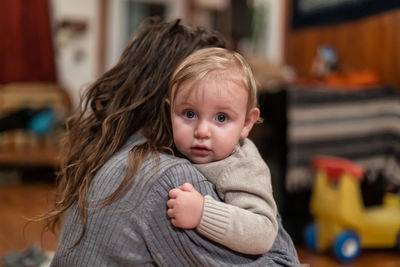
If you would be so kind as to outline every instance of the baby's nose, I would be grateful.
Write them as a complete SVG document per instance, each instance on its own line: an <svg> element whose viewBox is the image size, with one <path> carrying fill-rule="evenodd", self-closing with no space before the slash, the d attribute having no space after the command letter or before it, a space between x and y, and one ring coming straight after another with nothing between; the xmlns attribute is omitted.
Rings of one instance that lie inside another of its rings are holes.
<svg viewBox="0 0 400 267"><path fill-rule="evenodd" d="M210 138L211 134L210 128L207 122L204 121L200 121L197 125L197 126L194 133L195 137L201 139Z"/></svg>

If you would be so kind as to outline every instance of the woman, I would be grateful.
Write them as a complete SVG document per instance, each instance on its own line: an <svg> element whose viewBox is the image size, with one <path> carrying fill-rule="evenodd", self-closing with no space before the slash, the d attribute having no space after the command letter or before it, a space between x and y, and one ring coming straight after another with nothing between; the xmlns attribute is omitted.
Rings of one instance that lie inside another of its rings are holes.
<svg viewBox="0 0 400 267"><path fill-rule="evenodd" d="M148 19L142 24L134 38L124 51L117 65L98 79L87 89L81 112L68 121L65 159L63 163L57 197L53 209L48 215L48 227L53 230L57 222L64 216L59 243L51 266L221 266L240 265L251 266L280 265L295 266L299 264L292 241L281 225L276 241L270 252L261 256L250 256L239 254L200 236L194 230L181 230L173 227L167 218L168 191L186 182L192 183L200 193L218 198L211 184L186 160L172 156L173 146L169 114L165 99L171 74L180 61L197 49L213 46L224 47L224 43L218 35L202 28L194 28L182 25L177 21L165 23L157 19Z"/></svg>

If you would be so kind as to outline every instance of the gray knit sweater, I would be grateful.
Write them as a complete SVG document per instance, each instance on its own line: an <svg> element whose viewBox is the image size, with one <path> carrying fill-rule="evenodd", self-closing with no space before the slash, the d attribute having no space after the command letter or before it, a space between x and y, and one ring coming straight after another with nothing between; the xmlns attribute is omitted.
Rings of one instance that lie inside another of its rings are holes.
<svg viewBox="0 0 400 267"><path fill-rule="evenodd" d="M83 239L76 248L70 249L79 236L81 228L76 206L72 206L65 215L57 249L54 257L51 266L172 266L299 266L296 251L289 236L282 227L278 219L279 231L272 249L267 253L261 256L247 256L230 250L201 236L194 230L182 230L172 226L166 213L167 209L166 205L169 190L177 187L185 182L191 182L201 194L218 198L212 184L205 179L187 160L180 159L165 155L160 155L159 169L155 167L155 161L150 159L146 160L140 171L135 184L124 196L108 206L104 207L99 206L99 200L111 194L120 184L126 172L128 154L132 147L145 140L141 137L133 134L128 140L126 144L99 170L90 186L89 196L90 200L87 230Z"/></svg>

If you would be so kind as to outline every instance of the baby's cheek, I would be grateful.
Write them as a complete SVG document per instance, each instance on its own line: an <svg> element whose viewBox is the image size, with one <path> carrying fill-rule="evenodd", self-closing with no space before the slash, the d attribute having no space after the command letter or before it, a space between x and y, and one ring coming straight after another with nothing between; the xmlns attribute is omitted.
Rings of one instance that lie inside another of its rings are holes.
<svg viewBox="0 0 400 267"><path fill-rule="evenodd" d="M186 131L183 128L185 127L182 127L178 130L173 132L174 142L174 143L176 147L180 152L184 154L185 151L189 146L190 148L191 138L190 132Z"/></svg>
<svg viewBox="0 0 400 267"><path fill-rule="evenodd" d="M218 160L224 159L225 158L231 155L237 143L238 142L234 139L230 138L226 138L221 140L218 146L218 152L219 150L218 156Z"/></svg>
<svg viewBox="0 0 400 267"><path fill-rule="evenodd" d="M183 152L184 144L183 140L182 139L179 135L174 135L174 142L176 147L181 153Z"/></svg>

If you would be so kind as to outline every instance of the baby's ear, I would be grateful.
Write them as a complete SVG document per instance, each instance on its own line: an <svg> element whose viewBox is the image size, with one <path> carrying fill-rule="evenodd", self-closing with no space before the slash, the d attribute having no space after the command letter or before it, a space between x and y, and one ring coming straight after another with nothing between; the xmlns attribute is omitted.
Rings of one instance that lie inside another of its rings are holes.
<svg viewBox="0 0 400 267"><path fill-rule="evenodd" d="M166 102L169 107L170 105L170 101L167 97L165 100L165 102Z"/></svg>
<svg viewBox="0 0 400 267"><path fill-rule="evenodd" d="M240 138L246 138L249 134L254 124L255 123L257 122L260 116L260 110L257 108L253 108L247 113L245 121L244 126L241 132Z"/></svg>

